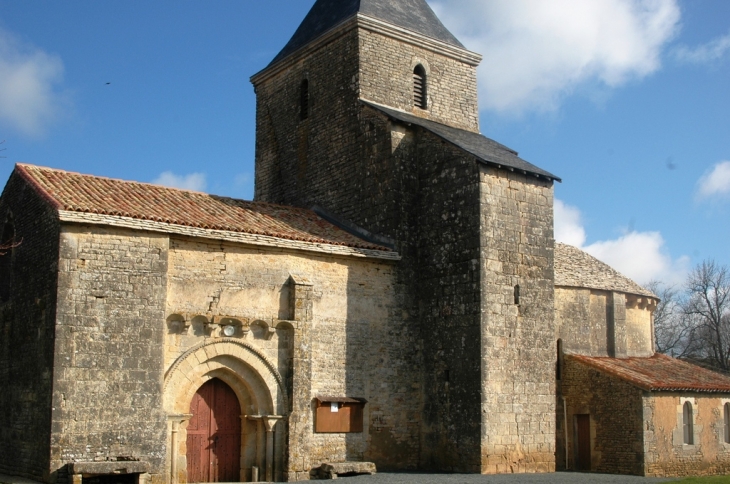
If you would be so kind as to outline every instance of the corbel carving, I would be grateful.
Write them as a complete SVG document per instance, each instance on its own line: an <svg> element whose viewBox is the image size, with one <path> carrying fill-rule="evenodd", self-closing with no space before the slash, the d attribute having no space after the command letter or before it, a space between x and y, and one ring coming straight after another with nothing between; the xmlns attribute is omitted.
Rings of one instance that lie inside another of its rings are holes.
<svg viewBox="0 0 730 484"><path fill-rule="evenodd" d="M270 340L276 333L276 328L273 324L275 320L272 320L271 324L263 320L257 320L252 322L250 326L252 332L255 339L259 339Z"/></svg>
<svg viewBox="0 0 730 484"><path fill-rule="evenodd" d="M168 328L170 333L183 335L188 333L190 326L191 321L190 320L189 314L185 313L178 312L169 315L166 320Z"/></svg>

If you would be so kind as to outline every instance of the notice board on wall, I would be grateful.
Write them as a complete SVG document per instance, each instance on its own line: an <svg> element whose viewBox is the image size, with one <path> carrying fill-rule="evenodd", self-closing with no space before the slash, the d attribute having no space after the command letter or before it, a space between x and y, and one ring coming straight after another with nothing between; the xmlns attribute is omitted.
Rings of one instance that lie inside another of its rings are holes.
<svg viewBox="0 0 730 484"><path fill-rule="evenodd" d="M322 433L354 433L363 431L363 410L366 403L365 399L358 398L340 397L320 396L315 399L316 406L315 425L315 432Z"/></svg>

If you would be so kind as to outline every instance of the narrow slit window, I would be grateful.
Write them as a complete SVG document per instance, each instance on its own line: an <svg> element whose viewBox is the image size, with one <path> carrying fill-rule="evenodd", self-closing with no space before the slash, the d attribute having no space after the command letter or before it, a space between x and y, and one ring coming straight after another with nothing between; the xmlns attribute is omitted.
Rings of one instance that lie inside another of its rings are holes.
<svg viewBox="0 0 730 484"><path fill-rule="evenodd" d="M307 119L309 116L310 103L309 100L309 84L307 79L302 81L300 88L300 119L303 120Z"/></svg>
<svg viewBox="0 0 730 484"><path fill-rule="evenodd" d="M730 444L730 403L725 403L723 409L724 407L724 442Z"/></svg>
<svg viewBox="0 0 730 484"><path fill-rule="evenodd" d="M562 348L563 344L562 339L558 339L557 344L557 348L556 371L556 380L562 380L562 355L563 351Z"/></svg>
<svg viewBox="0 0 730 484"><path fill-rule="evenodd" d="M413 74L414 105L421 109L427 109L427 78L425 70L423 66L419 64L415 68Z"/></svg>
<svg viewBox="0 0 730 484"><path fill-rule="evenodd" d="M693 412L692 405L689 401L685 401L683 408L683 422L684 440L684 444L690 445L694 445L693 432Z"/></svg>

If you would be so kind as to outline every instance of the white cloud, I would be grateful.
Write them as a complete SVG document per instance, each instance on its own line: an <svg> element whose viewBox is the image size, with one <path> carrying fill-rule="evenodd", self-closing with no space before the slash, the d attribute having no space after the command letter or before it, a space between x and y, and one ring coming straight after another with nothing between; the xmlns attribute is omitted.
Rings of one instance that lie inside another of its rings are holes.
<svg viewBox="0 0 730 484"><path fill-rule="evenodd" d="M206 180L206 175L203 173L193 173L186 175L177 175L170 171L165 171L158 176L152 183L170 187L202 192L205 191L207 185Z"/></svg>
<svg viewBox="0 0 730 484"><path fill-rule="evenodd" d="M431 0L432 6L449 29L470 49L484 55L479 74L481 107L502 112L518 113L529 110L548 111L556 109L563 97L581 86L592 85L615 88L633 79L639 79L659 70L661 50L679 29L680 10L676 0L457 0Z"/></svg>
<svg viewBox="0 0 730 484"><path fill-rule="evenodd" d="M730 195L730 161L723 161L716 164L702 176L698 182L697 199L701 200L716 196L725 196Z"/></svg>
<svg viewBox="0 0 730 484"><path fill-rule="evenodd" d="M585 231L582 224L580 211L575 207L566 204L558 199L554 199L554 226L555 238L557 241L578 247L582 247L586 239Z"/></svg>
<svg viewBox="0 0 730 484"><path fill-rule="evenodd" d="M26 135L35 136L42 135L50 123L57 119L67 101L64 95L53 88L62 80L64 68L60 58L33 47L22 44L10 34L0 29L0 123L15 129Z"/></svg>
<svg viewBox="0 0 730 484"><path fill-rule="evenodd" d="M698 47L692 48L685 46L680 46L674 53L676 58L681 61L689 63L701 64L715 61L723 57L726 53L730 52L730 33L729 33Z"/></svg>
<svg viewBox="0 0 730 484"><path fill-rule="evenodd" d="M665 245L665 241L659 232L639 232L633 231L613 240L599 241L589 245L582 247L583 250L611 266L621 273L641 284L645 285L652 280L658 280L668 284L682 284L689 267L690 259L685 256L672 260Z"/></svg>
<svg viewBox="0 0 730 484"><path fill-rule="evenodd" d="M555 199L555 237L556 241L576 246L597 258L638 283L646 285L650 280L658 280L670 284L682 284L689 269L690 259L685 256L675 259L671 258L663 238L659 232L642 232L632 231L624 234L616 239L600 241L585 245L586 236L579 209Z"/></svg>

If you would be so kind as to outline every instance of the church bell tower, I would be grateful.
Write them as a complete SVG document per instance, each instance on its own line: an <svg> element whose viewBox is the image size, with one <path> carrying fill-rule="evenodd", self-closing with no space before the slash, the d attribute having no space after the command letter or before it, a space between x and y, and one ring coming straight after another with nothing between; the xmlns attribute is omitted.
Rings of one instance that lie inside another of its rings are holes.
<svg viewBox="0 0 730 484"><path fill-rule="evenodd" d="M364 101L403 111L419 117L474 132L479 132L476 75L476 67L482 57L467 50L443 25L424 0L318 0L288 43L266 68L251 78L257 94L256 200L307 206L318 204L359 220L343 198L352 198L355 191L368 189L358 187L367 174L361 149L363 132L360 114Z"/></svg>
<svg viewBox="0 0 730 484"><path fill-rule="evenodd" d="M520 158L516 152L479 133L476 69L482 57L466 49L442 24L424 0L317 0L293 37L266 68L252 77L257 97L256 200L315 208L319 214L378 238L378 243L389 244L402 258L393 266L395 307L391 308L393 336L401 345L399 370L412 382L403 393L414 415L407 426L373 423L365 458L391 469L419 468L440 471L496 473L549 471L555 469L555 338L553 295L553 182L559 178Z"/></svg>

